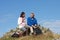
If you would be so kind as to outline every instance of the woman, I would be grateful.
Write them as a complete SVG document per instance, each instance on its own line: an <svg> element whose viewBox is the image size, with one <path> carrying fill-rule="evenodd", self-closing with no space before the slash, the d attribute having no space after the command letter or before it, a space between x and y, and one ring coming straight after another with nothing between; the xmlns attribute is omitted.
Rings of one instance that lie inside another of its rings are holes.
<svg viewBox="0 0 60 40"><path fill-rule="evenodd" d="M19 18L18 19L18 23L19 27L18 28L24 31L26 31L25 24L26 26L25 17L25 13L23 12L21 12L21 14Z"/></svg>

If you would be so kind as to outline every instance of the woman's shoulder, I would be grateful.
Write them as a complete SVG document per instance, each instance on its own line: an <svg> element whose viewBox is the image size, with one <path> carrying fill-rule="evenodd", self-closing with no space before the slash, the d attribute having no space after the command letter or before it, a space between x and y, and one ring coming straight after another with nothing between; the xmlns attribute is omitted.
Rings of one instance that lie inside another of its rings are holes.
<svg viewBox="0 0 60 40"><path fill-rule="evenodd" d="M22 17L17 18L20 19L22 19Z"/></svg>

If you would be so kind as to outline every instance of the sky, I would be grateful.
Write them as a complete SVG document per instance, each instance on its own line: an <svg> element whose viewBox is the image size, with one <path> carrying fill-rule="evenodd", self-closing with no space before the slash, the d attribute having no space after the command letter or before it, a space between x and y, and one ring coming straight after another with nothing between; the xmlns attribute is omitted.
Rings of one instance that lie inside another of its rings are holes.
<svg viewBox="0 0 60 40"><path fill-rule="evenodd" d="M15 29L17 26L17 22L18 18L20 15L20 14L22 11L26 13L26 19L29 17L31 12L33 12L35 15L36 20L37 18L38 24L41 24L39 25L43 26L47 28L49 28L54 32L60 34L60 30L59 32L60 28L60 0L0 0L0 37L4 35L2 34L5 34L7 32L11 29Z"/></svg>

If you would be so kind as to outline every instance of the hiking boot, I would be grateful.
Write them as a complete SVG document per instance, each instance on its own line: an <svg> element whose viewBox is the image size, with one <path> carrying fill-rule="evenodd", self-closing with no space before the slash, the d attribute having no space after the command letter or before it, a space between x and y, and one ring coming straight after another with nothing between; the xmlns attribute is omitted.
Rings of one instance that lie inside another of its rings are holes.
<svg viewBox="0 0 60 40"><path fill-rule="evenodd" d="M34 35L34 33L30 33L30 35Z"/></svg>

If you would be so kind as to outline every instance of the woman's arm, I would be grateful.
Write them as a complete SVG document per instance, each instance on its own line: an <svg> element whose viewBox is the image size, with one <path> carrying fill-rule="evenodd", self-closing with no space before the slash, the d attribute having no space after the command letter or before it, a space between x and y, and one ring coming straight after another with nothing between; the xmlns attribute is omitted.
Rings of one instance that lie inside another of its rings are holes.
<svg viewBox="0 0 60 40"><path fill-rule="evenodd" d="M22 24L22 18L18 18L18 25Z"/></svg>

